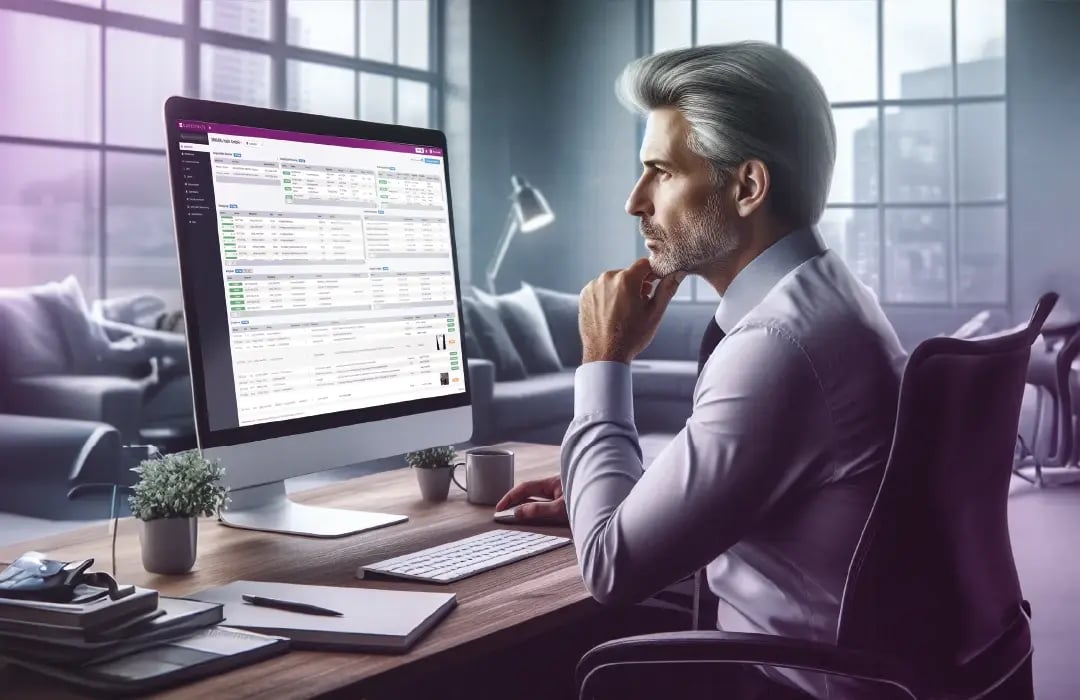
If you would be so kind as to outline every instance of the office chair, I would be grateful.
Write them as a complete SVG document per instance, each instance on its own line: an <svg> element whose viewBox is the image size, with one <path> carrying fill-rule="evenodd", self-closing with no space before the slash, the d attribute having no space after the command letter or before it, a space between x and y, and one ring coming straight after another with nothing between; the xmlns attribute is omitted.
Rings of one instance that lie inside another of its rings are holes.
<svg viewBox="0 0 1080 700"><path fill-rule="evenodd" d="M1032 698L1030 608L1022 597L1008 532L1007 501L1016 431L1031 346L1056 299L1055 293L1040 298L1027 326L1010 334L975 340L935 337L922 342L910 356L902 378L892 446L878 493L850 564L838 623L836 644L760 634L696 631L642 635L604 642L588 651L577 664L576 679L580 699L603 699L615 684L625 689L627 677L640 680L640 687L664 687L664 678L674 681L689 662L713 676L708 697L722 697L725 669L740 665L794 668L823 673L833 678L860 678L872 685L871 697L901 697L916 700L1023 700Z"/></svg>
<svg viewBox="0 0 1080 700"><path fill-rule="evenodd" d="M1074 423L1077 414L1075 406L1077 398L1071 385L1075 385L1075 380L1069 379L1073 373L1072 365L1080 354L1080 328L1071 328L1071 335L1061 340L1053 335L1044 332L1047 342L1047 352L1033 354L1029 365L1027 382L1035 386L1037 399L1032 444L1027 454L1014 462L1014 473L1021 478L1040 487L1044 486L1043 468L1076 468ZM1044 394L1048 396L1053 412L1049 427L1051 450L1047 455L1039 455L1039 434L1043 431L1042 408Z"/></svg>

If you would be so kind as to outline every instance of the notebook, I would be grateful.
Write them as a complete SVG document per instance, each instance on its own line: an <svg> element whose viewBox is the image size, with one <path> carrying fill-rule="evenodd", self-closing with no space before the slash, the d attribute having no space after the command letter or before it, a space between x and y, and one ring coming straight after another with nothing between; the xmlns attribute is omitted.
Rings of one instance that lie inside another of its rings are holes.
<svg viewBox="0 0 1080 700"><path fill-rule="evenodd" d="M150 647L116 659L79 667L68 665L50 665L0 653L0 658L11 663L66 682L83 689L90 689L114 695L141 694L152 692L220 673L281 654L289 650L286 639L218 626L203 630L166 644Z"/></svg>
<svg viewBox="0 0 1080 700"><path fill-rule="evenodd" d="M240 581L191 595L194 599L225 604L226 625L289 638L293 649L323 649L399 653L406 652L456 606L456 594L448 592L405 591L350 587L318 586L268 582ZM241 601L244 594L317 605L344 613L342 617L329 617L255 606Z"/></svg>
<svg viewBox="0 0 1080 700"><path fill-rule="evenodd" d="M120 620L125 620L155 610L158 604L158 594L156 590L138 587L130 587L134 590L123 597L114 600L107 596L84 603L60 603L13 599L0 597L0 622L41 624L78 629L89 629L103 627ZM75 590L84 594L100 590L81 585Z"/></svg>
<svg viewBox="0 0 1080 700"><path fill-rule="evenodd" d="M88 664L119 657L155 643L161 643L189 635L196 630L218 624L224 619L223 605L183 599L162 597L160 601L159 616L126 629L124 634L108 640L90 641L80 638L52 639L36 634L0 636L0 653L46 663Z"/></svg>

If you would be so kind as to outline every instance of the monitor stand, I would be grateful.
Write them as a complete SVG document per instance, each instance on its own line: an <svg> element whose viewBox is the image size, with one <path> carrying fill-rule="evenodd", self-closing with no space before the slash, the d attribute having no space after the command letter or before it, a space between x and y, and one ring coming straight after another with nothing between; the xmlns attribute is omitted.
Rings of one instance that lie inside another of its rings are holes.
<svg viewBox="0 0 1080 700"><path fill-rule="evenodd" d="M230 491L231 504L220 515L220 521L225 525L237 528L324 538L341 537L406 521L408 516L310 506L293 502L287 496L283 481Z"/></svg>

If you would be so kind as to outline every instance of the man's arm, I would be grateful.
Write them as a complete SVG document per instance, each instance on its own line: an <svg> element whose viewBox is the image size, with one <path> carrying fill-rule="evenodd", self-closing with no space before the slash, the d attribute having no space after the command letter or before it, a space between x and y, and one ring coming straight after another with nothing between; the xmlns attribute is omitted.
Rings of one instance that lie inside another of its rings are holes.
<svg viewBox="0 0 1080 700"><path fill-rule="evenodd" d="M640 601L700 568L741 539L787 493L806 482L805 475L823 466L832 425L820 385L809 359L795 341L774 328L741 328L721 342L699 381L693 413L682 430L645 471L633 418L630 367L620 362L593 362L582 365L575 376L575 416L563 441L561 473L571 527L584 580L592 595L602 603L620 604Z"/></svg>

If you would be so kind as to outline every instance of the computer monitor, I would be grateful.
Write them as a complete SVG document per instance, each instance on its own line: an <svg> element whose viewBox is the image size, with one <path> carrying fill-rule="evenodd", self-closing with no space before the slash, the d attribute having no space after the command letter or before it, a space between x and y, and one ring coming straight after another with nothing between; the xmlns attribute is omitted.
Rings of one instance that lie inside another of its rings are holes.
<svg viewBox="0 0 1080 700"><path fill-rule="evenodd" d="M381 124L173 97L165 103L167 146L198 445L206 459L221 459L232 501L220 519L235 527L326 537L341 536L405 521L406 516L304 506L288 500L282 480L426 447L462 442L471 438L472 424L445 138L441 131Z"/></svg>

